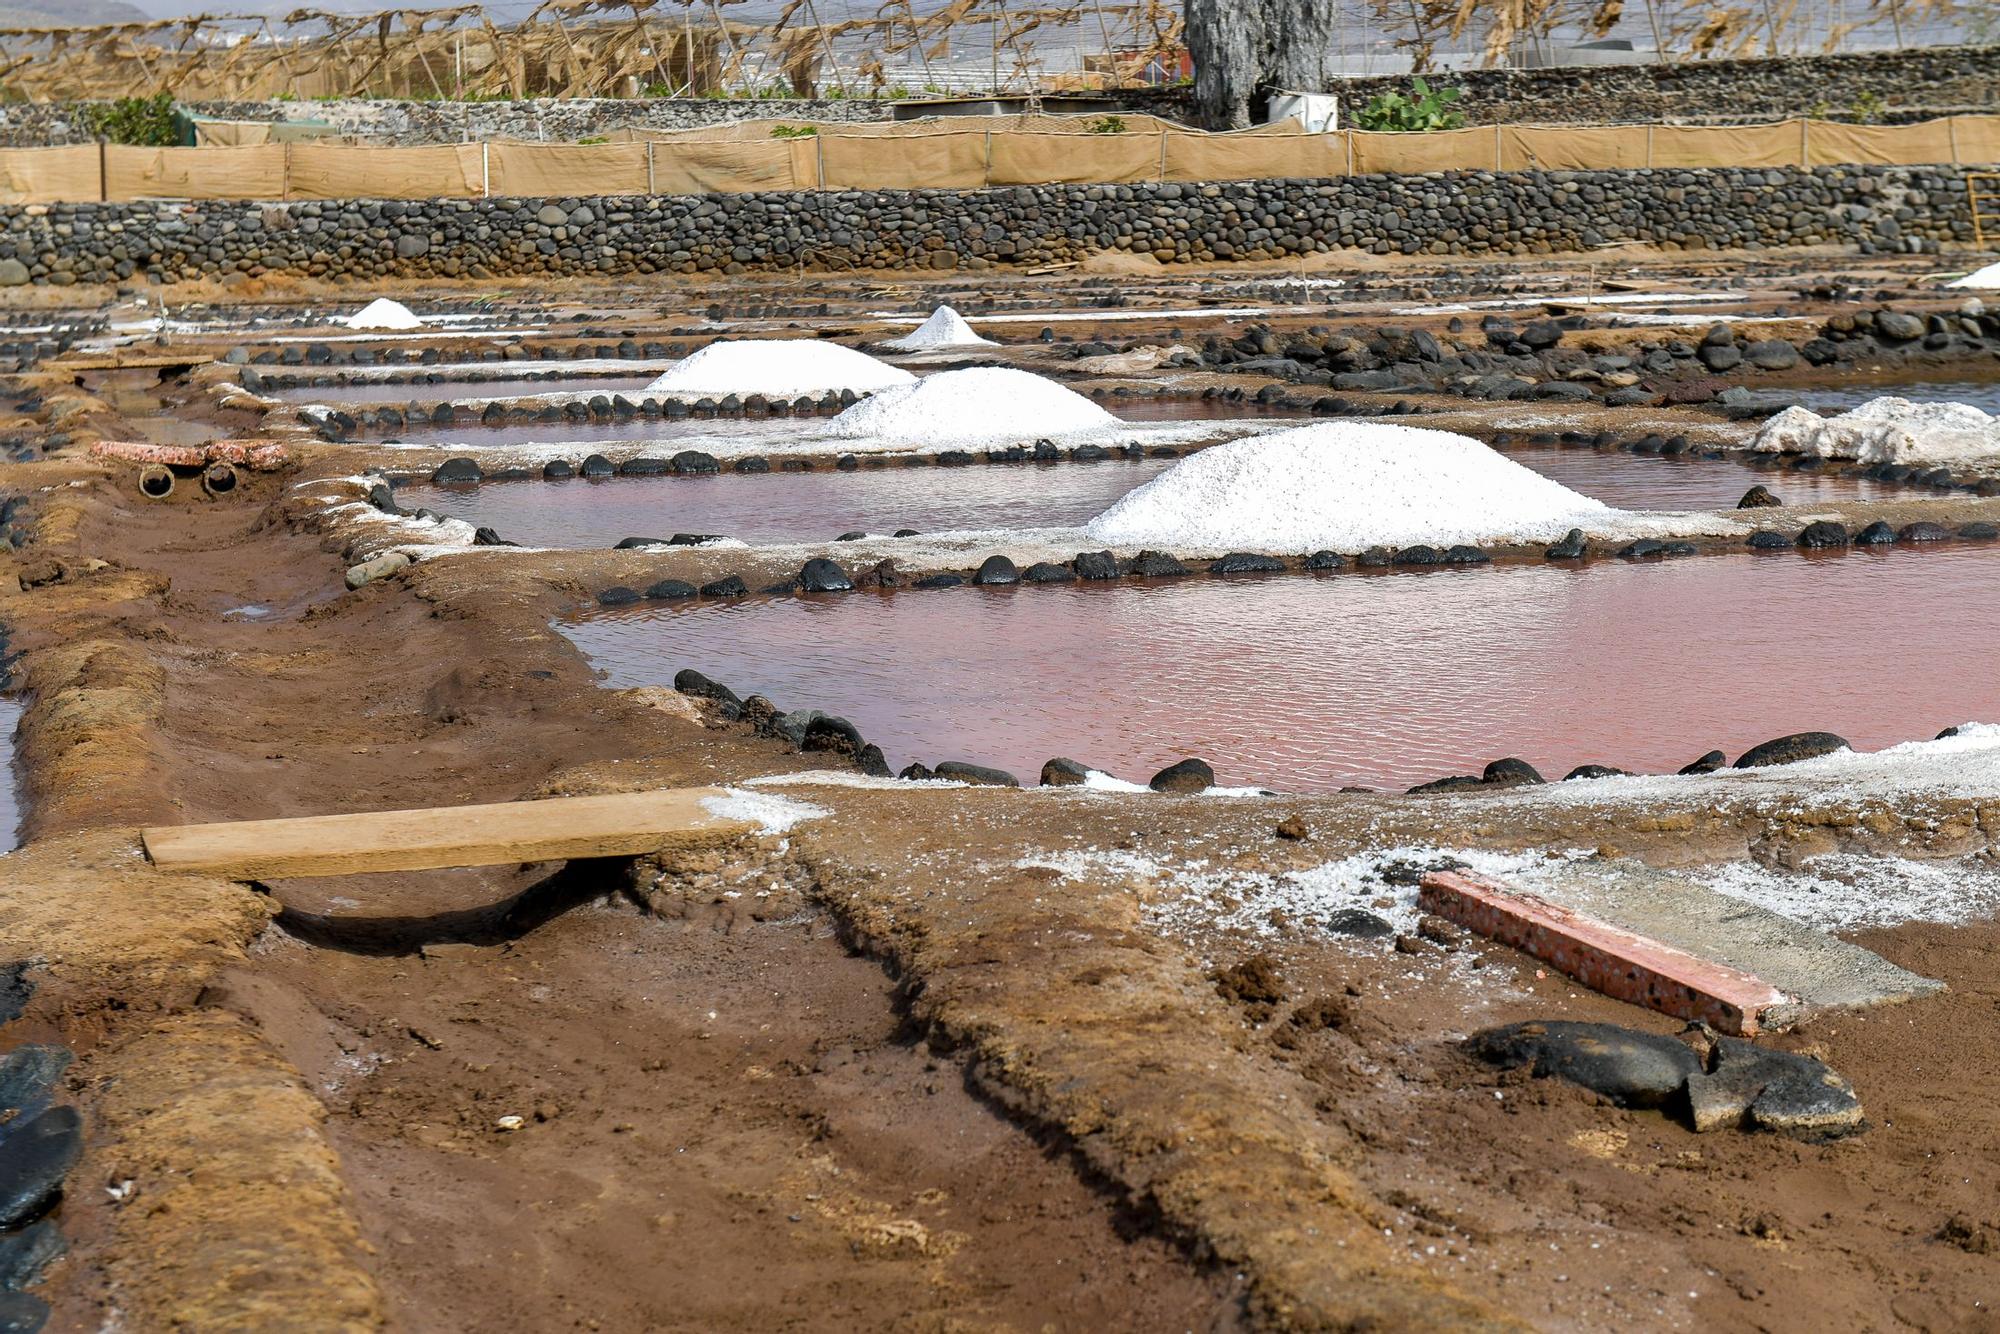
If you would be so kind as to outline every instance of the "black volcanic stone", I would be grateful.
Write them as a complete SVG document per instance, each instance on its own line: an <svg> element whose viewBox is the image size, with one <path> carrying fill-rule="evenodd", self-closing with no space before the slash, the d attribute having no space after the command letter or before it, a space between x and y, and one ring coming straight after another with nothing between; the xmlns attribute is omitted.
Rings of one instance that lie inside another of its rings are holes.
<svg viewBox="0 0 2000 1334"><path fill-rule="evenodd" d="M1740 769L1791 764L1850 748L1845 739L1829 732L1805 732L1784 736L1755 746L1738 758L1734 767Z"/></svg>
<svg viewBox="0 0 2000 1334"><path fill-rule="evenodd" d="M1283 572L1286 568L1284 561L1265 555L1250 553L1230 553L1210 564L1208 573L1221 576L1254 573L1270 573Z"/></svg>
<svg viewBox="0 0 2000 1334"><path fill-rule="evenodd" d="M854 586L851 580L838 564L824 557L818 557L806 561L797 579L804 592L830 592L851 591Z"/></svg>

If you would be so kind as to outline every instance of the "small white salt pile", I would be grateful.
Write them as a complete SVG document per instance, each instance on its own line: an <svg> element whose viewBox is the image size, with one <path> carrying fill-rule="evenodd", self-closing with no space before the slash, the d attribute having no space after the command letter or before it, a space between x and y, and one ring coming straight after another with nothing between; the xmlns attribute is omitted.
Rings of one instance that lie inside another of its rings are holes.
<svg viewBox="0 0 2000 1334"><path fill-rule="evenodd" d="M948 305L940 305L927 320L911 333L884 343L885 348L897 351L911 352L974 346L995 346L994 341L977 335L954 308Z"/></svg>
<svg viewBox="0 0 2000 1334"><path fill-rule="evenodd" d="M936 373L907 386L887 390L842 412L828 423L828 432L839 437L944 448L996 443L1023 443L1044 437L1068 436L1117 426L1120 420L1091 400L1046 377L1013 368L980 367Z"/></svg>
<svg viewBox="0 0 2000 1334"><path fill-rule="evenodd" d="M2000 262L1996 262L1953 281L1946 285L1953 288L1976 289L2000 289Z"/></svg>
<svg viewBox="0 0 2000 1334"><path fill-rule="evenodd" d="M402 303L386 298L378 298L342 322L349 328L359 330L409 330L422 327L424 322Z"/></svg>
<svg viewBox="0 0 2000 1334"><path fill-rule="evenodd" d="M1330 422L1216 446L1193 455L1121 499L1087 526L1092 538L1108 544L1163 547L1171 550L1360 551L1370 547L1546 540L1621 516L1620 512L1523 467L1476 440L1453 433L1378 423Z"/></svg>
<svg viewBox="0 0 2000 1334"><path fill-rule="evenodd" d="M1790 407L1769 419L1754 438L1753 450L1851 460L1864 463L1943 464L2000 460L2000 420L1973 406L1957 402L1919 403L1897 397L1880 397L1835 417L1823 417L1803 407Z"/></svg>
<svg viewBox="0 0 2000 1334"><path fill-rule="evenodd" d="M913 374L833 342L795 340L725 340L710 344L669 368L648 385L645 392L685 397L762 394L769 397L793 398L849 390L865 394L914 382Z"/></svg>

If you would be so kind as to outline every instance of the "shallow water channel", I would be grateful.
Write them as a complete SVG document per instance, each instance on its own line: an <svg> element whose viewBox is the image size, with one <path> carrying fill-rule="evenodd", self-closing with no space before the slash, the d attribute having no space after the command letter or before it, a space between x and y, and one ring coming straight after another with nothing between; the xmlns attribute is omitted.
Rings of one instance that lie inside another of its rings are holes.
<svg viewBox="0 0 2000 1334"><path fill-rule="evenodd" d="M1396 787L1478 769L1497 756L1522 755L1553 779L1584 762L1669 772L1714 747L1733 755L1782 733L1831 729L1865 750L1925 737L1959 721L2000 719L2000 677L1985 669L2000 642L2000 547L1944 547L1713 556L1642 565L1603 560L1578 568L1525 565L1425 572L914 591L591 610L559 625L617 687L670 683L677 669L693 666L745 695L761 692L785 709L815 707L850 718L896 765L956 758L1002 766L1032 782L1044 760L1062 754L1138 781L1187 754L1209 759L1222 782L1319 792L1350 784Z"/></svg>
<svg viewBox="0 0 2000 1334"><path fill-rule="evenodd" d="M1091 463L866 469L759 475L674 476L493 483L472 487L405 486L398 490L398 503L493 527L507 540L535 547L598 549L632 536L668 536L676 532L724 535L755 543L829 540L849 530L886 535L904 527L923 531L1080 526L1132 489L1156 476L1174 461L1114 459ZM1677 510L1728 509L1751 486L1762 482L1793 507L1892 496L1895 486L1861 478L1757 471L1731 459L1666 458L1553 446L1508 446L1505 455L1572 488L1621 508Z"/></svg>

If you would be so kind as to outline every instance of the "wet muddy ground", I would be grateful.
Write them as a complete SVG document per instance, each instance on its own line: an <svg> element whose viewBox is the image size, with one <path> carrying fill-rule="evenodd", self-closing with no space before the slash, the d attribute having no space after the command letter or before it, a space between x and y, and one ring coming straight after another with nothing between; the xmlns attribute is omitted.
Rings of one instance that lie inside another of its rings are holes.
<svg viewBox="0 0 2000 1334"><path fill-rule="evenodd" d="M0 601L28 698L20 756L28 845L0 862L0 919L39 965L34 1000L7 1035L71 1043L90 1145L58 1218L75 1249L43 1285L62 1329L274 1327L304 1309L347 1329L1447 1328L1977 1328L2000 1296L1987 1255L2000 1134L1982 1072L2000 1048L1989 922L1876 928L1861 940L1951 989L1892 1011L1819 1020L1780 1041L1822 1053L1863 1092L1870 1129L1837 1144L1686 1131L1664 1117L1468 1065L1453 1040L1489 1020L1575 1016L1672 1031L1672 1022L1603 1000L1501 947L1358 941L1273 920L1245 929L1179 868L1273 875L1405 846L1600 849L1668 865L1749 860L1783 868L1851 847L1916 858L1991 857L2000 809L1984 801L1905 794L1538 804L1532 796L1203 798L854 787L775 787L826 812L790 833L633 873L593 867L548 918L491 911L550 868L242 884L151 874L132 854L132 826L723 782L833 764L662 692L617 689L706 654L711 675L798 706L845 710L886 746L908 725L914 754L969 718L1037 764L1064 750L1144 778L1140 751L1272 756L1287 773L1457 769L1459 759L1624 740L1649 768L1801 726L1833 726L1868 748L1997 710L1974 666L1992 655L1989 563L1975 547L1481 571L761 600L630 620L629 677L603 683L556 626L632 556L502 552L434 560L350 592L342 574L377 538L300 502L297 484L353 470L357 454L297 436L300 464L221 500L138 501L125 470L70 459L16 473L37 514ZM1380 302L1492 296L1510 273L1399 280ZM1053 280L1000 292L1029 319L1115 294ZM246 422L169 381L146 414L240 432ZM1266 1000L1218 992L1212 971L1267 953L1277 977ZM483 486L475 497L638 495L653 482ZM795 294L747 284L734 320L790 320ZM69 432L132 439L124 406L82 409ZM1181 280L1129 292L1172 313L1202 309ZM1621 458L1656 486L1701 476L1701 465ZM640 330L612 293L577 293L575 303ZM830 322L883 304L836 285ZM1126 464L1051 469L1094 485ZM952 476L1035 479L1036 470L992 467ZM891 474L810 477L832 490Z"/></svg>

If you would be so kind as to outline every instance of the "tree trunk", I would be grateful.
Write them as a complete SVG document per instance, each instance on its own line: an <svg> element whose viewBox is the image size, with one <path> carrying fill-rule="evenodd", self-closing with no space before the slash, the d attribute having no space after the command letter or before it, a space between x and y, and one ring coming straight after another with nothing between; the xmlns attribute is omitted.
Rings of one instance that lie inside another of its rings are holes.
<svg viewBox="0 0 2000 1334"><path fill-rule="evenodd" d="M1203 124L1213 128L1243 128L1251 125L1253 111L1271 90L1323 91L1328 85L1338 18L1335 0L1186 0L1186 40L1195 66L1194 96L1197 113Z"/></svg>

